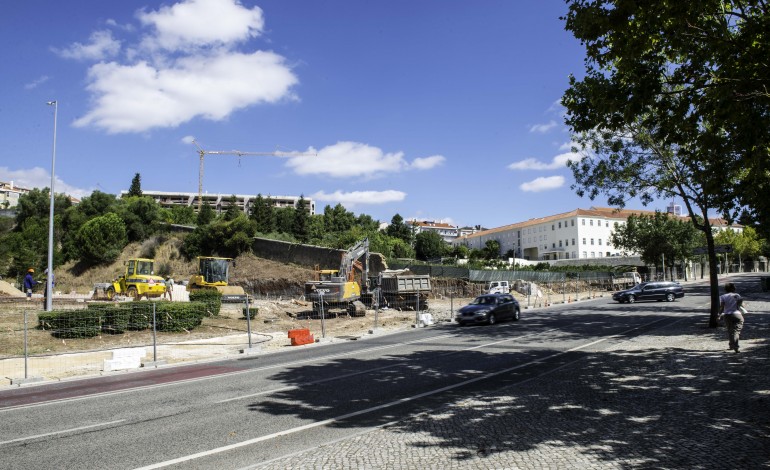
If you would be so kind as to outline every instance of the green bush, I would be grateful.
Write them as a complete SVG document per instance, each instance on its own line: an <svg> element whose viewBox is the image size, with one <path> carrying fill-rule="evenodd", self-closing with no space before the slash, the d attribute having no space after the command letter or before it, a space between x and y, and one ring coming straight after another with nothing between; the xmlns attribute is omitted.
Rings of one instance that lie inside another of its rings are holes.
<svg viewBox="0 0 770 470"><path fill-rule="evenodd" d="M191 291L189 297L190 302L200 302L206 304L207 308L207 316L218 316L220 312L222 299L222 294L215 289L196 289L198 290Z"/></svg>
<svg viewBox="0 0 770 470"><path fill-rule="evenodd" d="M208 304L201 302L191 302L187 303L169 302L158 302L156 312L156 327L157 331L176 332L190 331L201 324L208 311Z"/></svg>
<svg viewBox="0 0 770 470"><path fill-rule="evenodd" d="M59 311L42 312L38 316L38 328L44 330L51 331L52 336L59 338L84 338L98 336L101 332L101 325L102 317L94 312L87 310L63 310Z"/></svg>
<svg viewBox="0 0 770 470"><path fill-rule="evenodd" d="M256 307L249 307L248 310L245 306L242 310L244 320L245 319L246 319L248 314L248 318L253 320L257 315L258 313L258 308Z"/></svg>
<svg viewBox="0 0 770 470"><path fill-rule="evenodd" d="M152 303L129 302L131 303L111 304L88 304L88 311L98 312L102 317L102 328L105 333L121 334L128 330L143 330L151 327L152 317Z"/></svg>

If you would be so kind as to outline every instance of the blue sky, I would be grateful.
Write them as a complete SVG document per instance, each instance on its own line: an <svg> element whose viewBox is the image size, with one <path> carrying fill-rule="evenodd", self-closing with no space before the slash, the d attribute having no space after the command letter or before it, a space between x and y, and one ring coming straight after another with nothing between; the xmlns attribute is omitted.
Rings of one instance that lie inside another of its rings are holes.
<svg viewBox="0 0 770 470"><path fill-rule="evenodd" d="M407 218L492 227L605 203L578 198L570 188L573 179L565 164L570 155L570 140L558 101L567 87L569 74L582 75L584 51L558 18L567 11L563 0L486 0L482 2L447 0L331 1L289 0L69 1L27 0L5 4L0 22L2 98L0 102L0 179L28 187L49 186L53 132L53 109L46 101L58 101L56 190L83 197L97 190L116 194L127 189L135 173L140 173L144 190L198 192L198 157L193 138L205 149L290 153L282 156L206 156L203 191L222 194L305 195L316 200L318 211L339 201L350 210L387 222L397 213Z"/></svg>

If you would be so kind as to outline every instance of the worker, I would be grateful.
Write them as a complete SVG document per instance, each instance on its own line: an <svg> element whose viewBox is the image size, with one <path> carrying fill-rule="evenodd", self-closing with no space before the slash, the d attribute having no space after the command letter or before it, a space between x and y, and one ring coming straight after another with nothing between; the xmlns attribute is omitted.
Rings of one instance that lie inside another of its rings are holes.
<svg viewBox="0 0 770 470"><path fill-rule="evenodd" d="M38 283L33 277L35 271L34 268L29 268L23 282L23 287L28 301L31 300L32 294L32 290Z"/></svg>
<svg viewBox="0 0 770 470"><path fill-rule="evenodd" d="M172 277L171 276L167 276L165 280L165 284L166 290L164 296L168 294L168 297L169 301L173 301L173 291L174 281Z"/></svg>

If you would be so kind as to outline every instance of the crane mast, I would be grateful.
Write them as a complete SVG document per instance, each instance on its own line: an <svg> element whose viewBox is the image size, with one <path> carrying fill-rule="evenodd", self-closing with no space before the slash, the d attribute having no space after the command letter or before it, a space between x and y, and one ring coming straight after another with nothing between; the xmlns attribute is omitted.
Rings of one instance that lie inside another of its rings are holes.
<svg viewBox="0 0 770 470"><path fill-rule="evenodd" d="M203 187L204 159L205 155L236 155L240 157L243 156L315 156L318 154L287 152L252 152L236 150L216 150L212 151L203 149L193 138L192 143L197 147L199 156L198 208L198 212L200 213L202 206Z"/></svg>

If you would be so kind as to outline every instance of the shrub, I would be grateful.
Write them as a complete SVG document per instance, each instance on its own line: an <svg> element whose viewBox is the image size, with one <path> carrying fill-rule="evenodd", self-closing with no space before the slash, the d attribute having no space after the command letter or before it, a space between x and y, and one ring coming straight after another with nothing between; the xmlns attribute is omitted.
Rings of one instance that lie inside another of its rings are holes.
<svg viewBox="0 0 770 470"><path fill-rule="evenodd" d="M207 310L207 314L210 316L218 316L220 312L222 294L215 289L197 289L190 292L189 297L190 302L200 302L206 304Z"/></svg>
<svg viewBox="0 0 770 470"><path fill-rule="evenodd" d="M101 332L101 323L102 317L92 311L84 310L64 310L40 313L38 317L38 328L51 331L52 336L59 338L84 338L98 336Z"/></svg>
<svg viewBox="0 0 770 470"><path fill-rule="evenodd" d="M257 316L258 312L258 308L256 307L249 307L248 310L245 306L242 310L243 314L243 318L246 319L248 314L248 318L252 320Z"/></svg>
<svg viewBox="0 0 770 470"><path fill-rule="evenodd" d="M203 319L207 314L208 308L207 304L202 302L176 303L178 302L158 302L156 312L156 331L175 332L190 331L201 324Z"/></svg>

